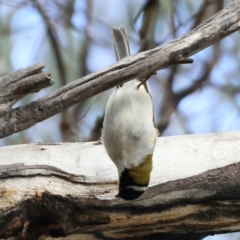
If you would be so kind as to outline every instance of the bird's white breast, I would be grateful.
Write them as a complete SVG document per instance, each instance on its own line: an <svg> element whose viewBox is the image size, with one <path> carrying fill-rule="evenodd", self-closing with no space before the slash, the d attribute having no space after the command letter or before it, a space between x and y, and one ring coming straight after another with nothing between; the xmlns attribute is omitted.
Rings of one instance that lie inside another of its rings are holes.
<svg viewBox="0 0 240 240"><path fill-rule="evenodd" d="M117 166L120 173L123 168L129 168L140 165L144 160L147 155L152 154L157 136L157 131L154 125L154 120L153 105L151 97L142 84L138 89L136 86L140 82L136 81L132 81L124 84L122 87L116 88L110 97L106 106L102 137L104 145L110 157Z"/></svg>

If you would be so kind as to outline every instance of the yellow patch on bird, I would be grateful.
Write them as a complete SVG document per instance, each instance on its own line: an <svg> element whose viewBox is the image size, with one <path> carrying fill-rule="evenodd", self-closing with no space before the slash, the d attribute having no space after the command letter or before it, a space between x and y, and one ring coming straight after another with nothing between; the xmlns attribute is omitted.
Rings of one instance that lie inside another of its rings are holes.
<svg viewBox="0 0 240 240"><path fill-rule="evenodd" d="M148 184L150 180L150 175L152 168L152 154L151 154L147 156L142 164L138 166L132 168L128 170L129 175L136 184L143 185L148 185Z"/></svg>

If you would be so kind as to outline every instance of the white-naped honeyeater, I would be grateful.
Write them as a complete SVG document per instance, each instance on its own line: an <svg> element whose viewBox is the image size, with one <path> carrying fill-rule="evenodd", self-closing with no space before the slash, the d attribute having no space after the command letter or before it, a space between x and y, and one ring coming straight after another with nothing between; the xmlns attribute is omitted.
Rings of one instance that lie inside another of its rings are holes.
<svg viewBox="0 0 240 240"><path fill-rule="evenodd" d="M103 143L108 154L111 159L115 164L118 170L119 178L119 192L117 196L127 200L132 200L141 196L148 186L150 180L150 176L152 168L152 158L156 139L158 135L158 131L156 127L155 120L154 109L152 99L147 82L141 83L141 79L133 79L133 80L117 86L110 96L106 106L103 127L102 137ZM125 57L130 55L129 43L125 28L121 27L119 28L113 28L113 40L115 51L117 61Z"/></svg>

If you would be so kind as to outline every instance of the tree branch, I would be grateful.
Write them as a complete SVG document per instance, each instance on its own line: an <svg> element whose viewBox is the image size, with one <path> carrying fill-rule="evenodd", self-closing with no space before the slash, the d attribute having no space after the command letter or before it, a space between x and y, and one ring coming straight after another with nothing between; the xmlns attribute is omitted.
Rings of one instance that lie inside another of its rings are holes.
<svg viewBox="0 0 240 240"><path fill-rule="evenodd" d="M49 73L43 73L41 69L45 67L43 63L39 63L27 68L17 71L13 73L0 78L0 122L2 121L1 117L8 111L12 111L11 107L20 99L29 94L40 90L53 84L54 82Z"/></svg>
<svg viewBox="0 0 240 240"><path fill-rule="evenodd" d="M0 121L2 122L0 130L0 138L4 137L16 132L23 130L60 112L87 98L137 77L144 77L161 69L170 67L178 63L180 59L185 59L220 40L234 32L240 29L240 1L236 0L227 7L202 24L182 37L175 40L166 45L161 46L145 52L142 52L136 55L125 58L117 63L107 68L84 77L68 84L56 91L42 98L27 105L7 111L1 117Z"/></svg>
<svg viewBox="0 0 240 240"><path fill-rule="evenodd" d="M118 177L117 170L107 155L102 145L98 145L92 142L86 143L34 144L9 146L0 148L1 161L0 172L0 239L15 236L23 237L18 239L43 239L47 236L57 237L70 236L81 239L198 239L207 235L227 232L240 231L239 218L240 188L240 131L217 134L191 135L158 138L154 154L150 186L147 190L139 199L129 202L116 198Z"/></svg>

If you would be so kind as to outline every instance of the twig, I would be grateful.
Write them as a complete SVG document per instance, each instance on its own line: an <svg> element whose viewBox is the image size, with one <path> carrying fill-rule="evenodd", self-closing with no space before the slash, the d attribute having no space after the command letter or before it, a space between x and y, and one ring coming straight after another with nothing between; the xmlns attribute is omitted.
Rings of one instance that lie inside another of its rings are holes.
<svg viewBox="0 0 240 240"><path fill-rule="evenodd" d="M55 29L47 15L45 14L44 10L40 4L39 5L38 0L34 0L35 3L37 8L45 23L47 30L48 35L52 46L58 68L60 80L61 82L61 86L63 86L67 84L65 68L64 70L64 64L62 58L61 51L60 53L59 43L57 39L57 34Z"/></svg>

